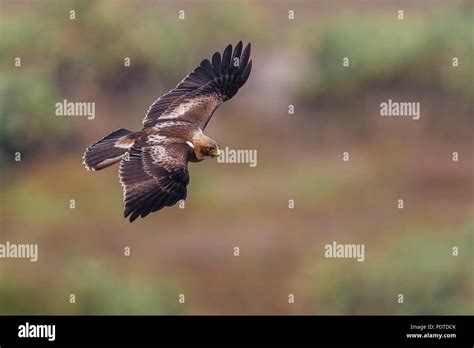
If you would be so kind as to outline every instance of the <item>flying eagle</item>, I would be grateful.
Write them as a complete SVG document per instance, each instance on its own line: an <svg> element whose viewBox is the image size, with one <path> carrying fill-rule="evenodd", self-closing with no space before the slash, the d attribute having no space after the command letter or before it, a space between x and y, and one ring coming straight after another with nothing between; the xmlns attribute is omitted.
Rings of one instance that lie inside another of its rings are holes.
<svg viewBox="0 0 474 348"><path fill-rule="evenodd" d="M211 60L205 59L172 90L158 98L149 108L143 121L143 130L134 132L121 128L109 134L86 149L83 159L87 170L100 170L120 161L119 176L123 189L125 206L124 217L130 216L130 222L159 210L166 206L171 206L186 198L189 180L188 161L197 162L220 155L221 151L217 142L203 133L206 126L219 105L233 97L248 79L252 66L250 58L251 47L249 43L242 52L242 41L232 51L232 45L227 46L222 55L218 52L214 53Z"/></svg>

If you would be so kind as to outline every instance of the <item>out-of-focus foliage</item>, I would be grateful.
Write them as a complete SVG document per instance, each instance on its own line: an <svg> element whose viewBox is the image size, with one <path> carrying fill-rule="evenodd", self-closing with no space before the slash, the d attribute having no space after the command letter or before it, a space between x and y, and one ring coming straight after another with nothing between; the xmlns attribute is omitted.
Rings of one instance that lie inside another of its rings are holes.
<svg viewBox="0 0 474 348"><path fill-rule="evenodd" d="M179 288L171 283L169 279L165 281L144 277L138 274L123 275L117 265L113 263L95 260L86 261L76 260L63 270L58 278L60 281L54 283L55 290L53 294L49 294L35 283L31 282L11 284L3 284L0 288L0 307L3 313L35 313L54 314L58 312L65 312L71 314L101 314L105 315L126 314L179 314L182 308L179 303L177 295ZM48 301L47 305L38 299L51 297L52 301ZM29 294L35 292L35 301Z"/></svg>
<svg viewBox="0 0 474 348"><path fill-rule="evenodd" d="M422 227L409 229L402 239L379 246L376 250L366 246L365 254L372 261L359 263L354 259L327 259L320 262L309 261L308 268L301 272L295 284L303 285L307 296L317 298L317 302L313 303L312 308L313 313L332 314L356 314L360 313L375 314L451 314L454 308L458 314L470 314L474 309L472 298L474 291L474 283L466 275L472 272L473 246L471 225L465 234L457 237L455 243L448 231L436 235L429 229L427 234ZM459 256L453 256L453 247L458 248ZM403 295L403 303L398 303L400 294Z"/></svg>
<svg viewBox="0 0 474 348"><path fill-rule="evenodd" d="M330 96L343 99L359 90L372 86L385 86L395 83L411 89L418 88L436 89L448 93L462 95L466 101L474 99L474 67L468 63L472 57L474 37L472 27L472 8L462 9L451 9L433 16L429 19L415 14L405 14L405 19L400 20L393 14L382 14L376 17L366 14L358 16L346 15L333 19L324 27L320 24L309 26L306 30L319 34L304 36L303 43L308 49L309 58L314 64L309 64L310 72L302 75L301 86L297 95L303 100L309 103L317 97ZM458 57L459 65L453 78L452 58ZM346 56L349 60L349 66L343 66L343 60Z"/></svg>

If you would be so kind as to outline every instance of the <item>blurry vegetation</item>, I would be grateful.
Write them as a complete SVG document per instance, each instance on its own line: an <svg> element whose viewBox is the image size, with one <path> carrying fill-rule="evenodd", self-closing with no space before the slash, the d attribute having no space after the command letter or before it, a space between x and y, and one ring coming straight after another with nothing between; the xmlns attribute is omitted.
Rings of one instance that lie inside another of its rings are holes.
<svg viewBox="0 0 474 348"><path fill-rule="evenodd" d="M70 262L56 278L61 281L49 285L54 285L54 293L48 293L48 290L35 283L21 281L2 283L0 287L0 313L19 314L31 313L54 314L105 314L109 315L124 314L179 314L183 307L178 301L179 289L168 280L164 281L134 273L125 273L115 262L112 268L111 263L92 259L85 261L81 258ZM75 294L75 303L70 303L70 294ZM44 298L49 299L46 306Z"/></svg>
<svg viewBox="0 0 474 348"><path fill-rule="evenodd" d="M472 25L473 11L466 3L466 8L454 8L443 11L429 18L410 13L405 19L399 21L393 13L376 16L367 14L356 16L344 15L331 20L324 29L320 23L309 27L305 30L320 34L304 36L303 45L308 48L309 60L313 62L302 78L297 95L302 101L312 103L317 98L331 97L344 99L351 95L357 95L365 88L394 84L399 87L434 89L442 93L461 95L466 102L474 99L474 66L468 62L472 59L474 39ZM459 64L453 75L452 58L459 58ZM349 67L343 67L343 57L349 57Z"/></svg>
<svg viewBox="0 0 474 348"><path fill-rule="evenodd" d="M453 239L452 231L434 234L431 228L427 230L420 227L408 229L402 239L381 245L375 250L366 246L365 251L365 261L360 263L353 259L326 259L317 263L311 260L296 282L308 297L315 299L310 312L321 314L439 314L471 314L474 310L474 284L471 277L473 269L473 228L469 225L464 234L459 234ZM398 294L404 294L404 303L398 304ZM453 248L459 247L459 256L453 256ZM321 254L319 250L314 254ZM302 283L306 288L301 288Z"/></svg>

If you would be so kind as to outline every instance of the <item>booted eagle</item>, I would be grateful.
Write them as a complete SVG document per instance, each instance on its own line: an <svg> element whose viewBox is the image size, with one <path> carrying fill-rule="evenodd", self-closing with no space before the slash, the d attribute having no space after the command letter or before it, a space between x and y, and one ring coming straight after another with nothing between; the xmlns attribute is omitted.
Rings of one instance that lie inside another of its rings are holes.
<svg viewBox="0 0 474 348"><path fill-rule="evenodd" d="M214 53L211 60L205 59L172 90L158 98L149 108L143 121L143 130L134 132L121 128L111 133L87 148L83 158L87 170L100 170L120 161L119 177L123 187L125 207L124 217L130 216L130 222L159 210L166 206L171 206L186 198L189 180L188 161L197 162L220 155L221 151L217 142L203 133L204 129L219 105L233 97L248 79L252 66L250 55L251 48L249 43L242 52L242 41L233 50L231 45L227 46L222 55L218 52Z"/></svg>

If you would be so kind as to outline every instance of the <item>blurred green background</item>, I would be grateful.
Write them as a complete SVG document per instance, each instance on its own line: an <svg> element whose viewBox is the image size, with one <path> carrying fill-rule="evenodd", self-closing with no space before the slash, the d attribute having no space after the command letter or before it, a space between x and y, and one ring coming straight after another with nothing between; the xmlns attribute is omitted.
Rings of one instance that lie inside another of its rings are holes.
<svg viewBox="0 0 474 348"><path fill-rule="evenodd" d="M0 28L1 79L0 88L1 243L39 243L39 261L0 259L0 314L448 314L473 313L473 164L472 127L474 90L472 1L127 1L1 1ZM185 209L170 207L132 224L122 218L122 193L115 167L99 172L86 172L81 159L85 147L119 127L138 130L146 110L155 98L171 89L204 58L238 40L252 41L253 71L248 82L235 98L220 107L205 132L230 149L258 149L258 167L252 168L245 164L220 164L213 160L190 165L191 180ZM421 119L379 117L379 104L388 100L421 102ZM365 244L365 261L324 258L324 246L333 242ZM55 116L55 104L63 100L96 102L96 118ZM342 162L342 152L350 152L350 162ZM398 198L405 200L405 209L397 209ZM350 58L350 67L342 67L343 57ZM14 162L14 153L21 152L22 162ZM131 57L131 67L124 67L124 57ZM459 152L459 162L452 162L452 152ZM459 58L459 67L452 67L452 57ZM233 247L240 247L240 257L233 256ZM76 303L69 304L69 294L76 294ZM397 294L404 294L404 304L397 303ZM21 57L21 67L14 67L15 57ZM178 294L184 294L187 302L179 304ZM295 106L295 114L287 114L289 104ZM459 256L452 256L452 247L459 247ZM288 294L294 294L296 303L288 303ZM295 209L288 209L289 199L295 200ZM288 10L295 12L295 20L288 19ZM404 11L404 20L397 19L399 9ZM69 11L74 9L76 18L70 21ZM71 199L76 201L75 210L68 207ZM123 256L128 245L132 255ZM177 17L182 9L186 19Z"/></svg>

